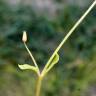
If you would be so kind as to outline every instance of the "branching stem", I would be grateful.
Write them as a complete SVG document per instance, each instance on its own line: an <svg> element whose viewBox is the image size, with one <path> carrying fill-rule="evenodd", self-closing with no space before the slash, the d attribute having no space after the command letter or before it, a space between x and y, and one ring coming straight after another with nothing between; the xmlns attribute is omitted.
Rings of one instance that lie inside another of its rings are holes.
<svg viewBox="0 0 96 96"><path fill-rule="evenodd" d="M25 46L27 51L28 51L29 54L35 66L38 70L37 71L38 75L38 79L36 89L36 96L40 96L41 84L44 77L47 72L49 72L49 70L54 66L50 65L50 64L54 57L59 51L64 44L69 38L71 35L75 30L82 22L89 13L93 8L96 4L96 0L94 0L92 4L91 5L83 15L82 17L81 15L81 17L71 29L63 39L59 45L53 53L51 57L49 59L47 63L43 69L43 70L40 74L40 70L35 60L35 59L30 51L27 46L25 42L26 42L27 39L26 34L25 32L24 34L23 38L24 36L23 41Z"/></svg>
<svg viewBox="0 0 96 96"><path fill-rule="evenodd" d="M64 44L75 30L82 22L89 13L93 8L96 5L96 0L91 5L87 10L81 17L71 29L63 39L50 58L49 59L48 61L40 75L41 77L38 78L37 89L36 89L36 96L40 96L41 82L42 82L43 77L45 76L47 68L48 69L49 66L50 66L51 61L52 61L57 52L57 54L63 45ZM43 77L42 76L43 76ZM42 78L41 77L42 77Z"/></svg>

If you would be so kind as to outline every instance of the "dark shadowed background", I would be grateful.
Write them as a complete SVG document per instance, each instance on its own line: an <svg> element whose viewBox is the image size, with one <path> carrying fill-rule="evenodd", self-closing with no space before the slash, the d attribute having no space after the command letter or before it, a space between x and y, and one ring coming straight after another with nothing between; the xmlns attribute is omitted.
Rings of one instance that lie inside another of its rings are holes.
<svg viewBox="0 0 96 96"><path fill-rule="evenodd" d="M32 62L22 42L22 31L26 30L28 35L28 41L27 43L30 49L33 53L37 61L40 68L42 69L53 52L54 50L75 23L91 4L94 0L0 0L0 96L34 96L35 91L36 79L36 74L35 74L31 71L23 71L18 68L18 64L23 64L25 63L32 64ZM59 63L48 73L43 83L41 96L96 96L96 5L95 7L83 22L75 31L71 36L69 40L68 40L60 51L59 53L60 57Z"/></svg>

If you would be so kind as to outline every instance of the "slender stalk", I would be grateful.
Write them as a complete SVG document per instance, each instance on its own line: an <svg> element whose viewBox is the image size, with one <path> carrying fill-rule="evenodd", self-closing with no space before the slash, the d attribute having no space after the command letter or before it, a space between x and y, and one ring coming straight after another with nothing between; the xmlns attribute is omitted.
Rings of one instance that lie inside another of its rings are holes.
<svg viewBox="0 0 96 96"><path fill-rule="evenodd" d="M42 80L43 78L39 76L38 75L38 79L36 89L36 96L40 96L41 86Z"/></svg>
<svg viewBox="0 0 96 96"><path fill-rule="evenodd" d="M29 54L35 66L36 68L37 66L38 71L39 76L40 75L40 71L35 59L31 52L27 46L25 42L24 43L25 47Z"/></svg>
<svg viewBox="0 0 96 96"><path fill-rule="evenodd" d="M82 22L88 14L93 8L96 4L96 0L95 0L87 10L83 15L82 17L81 15L81 17L71 29L68 33L64 38L60 44L59 45L54 52L45 66L43 72L42 70L43 75L46 71L46 70L50 64L56 53L58 53L58 52L63 45L68 39L74 31Z"/></svg>

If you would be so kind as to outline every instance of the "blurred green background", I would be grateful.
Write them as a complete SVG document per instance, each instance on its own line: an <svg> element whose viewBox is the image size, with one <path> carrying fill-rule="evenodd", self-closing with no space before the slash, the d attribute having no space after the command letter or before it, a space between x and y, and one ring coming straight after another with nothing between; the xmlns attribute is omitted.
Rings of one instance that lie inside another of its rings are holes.
<svg viewBox="0 0 96 96"><path fill-rule="evenodd" d="M36 74L30 71L23 71L18 68L18 64L23 64L25 63L32 64L32 62L22 42L22 31L26 29L28 36L28 41L27 43L30 49L33 53L37 61L40 68L42 69L53 52L55 48L56 48L63 38L68 32L70 29L91 4L93 0L58 0L4 0L0 0L0 96L34 96L35 91L36 79ZM60 51L59 53L60 57L60 60L58 64L48 73L43 82L41 96L96 96L96 20L96 6L83 22L76 30Z"/></svg>

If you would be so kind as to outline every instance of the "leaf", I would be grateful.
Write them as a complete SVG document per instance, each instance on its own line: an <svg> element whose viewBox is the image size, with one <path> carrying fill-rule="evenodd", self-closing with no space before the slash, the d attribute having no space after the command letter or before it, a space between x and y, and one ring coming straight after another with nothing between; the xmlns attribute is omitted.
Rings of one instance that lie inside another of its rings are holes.
<svg viewBox="0 0 96 96"><path fill-rule="evenodd" d="M35 66L27 65L29 64L24 64L22 65L18 64L19 68L23 70L28 70L26 69L32 70L36 72L38 71L36 67Z"/></svg>
<svg viewBox="0 0 96 96"><path fill-rule="evenodd" d="M58 63L59 59L59 56L57 52L56 54L52 60L48 68L47 67L47 72L51 69L52 69L55 64Z"/></svg>
<svg viewBox="0 0 96 96"><path fill-rule="evenodd" d="M59 59L59 56L56 52L56 54L50 64L50 65L54 65L54 64L58 63Z"/></svg>

